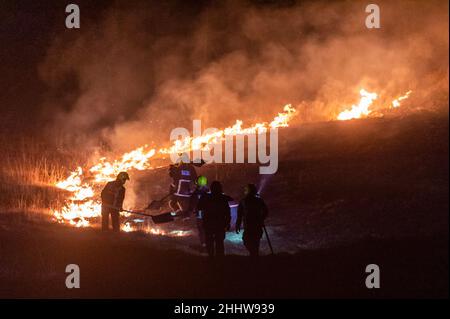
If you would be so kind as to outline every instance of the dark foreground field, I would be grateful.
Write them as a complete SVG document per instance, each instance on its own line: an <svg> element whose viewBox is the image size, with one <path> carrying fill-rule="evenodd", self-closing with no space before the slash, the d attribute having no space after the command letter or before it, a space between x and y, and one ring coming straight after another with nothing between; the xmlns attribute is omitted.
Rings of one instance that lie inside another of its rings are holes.
<svg viewBox="0 0 450 319"><path fill-rule="evenodd" d="M244 256L228 256L221 262L212 262L203 257L189 255L176 250L159 252L144 238L137 238L133 235L109 236L95 230L67 229L55 226L29 224L25 222L13 230L1 231L2 259L7 258L6 264L14 267L2 269L0 297L92 297L209 298L216 297L239 298L267 298L400 297L445 297L448 293L448 264L446 239L438 238L398 240L364 240L357 243L327 249L305 250L292 255L283 254L263 257L258 263L252 263ZM381 267L381 288L376 291L365 288L365 265L376 262ZM81 272L81 288L69 290L65 286L65 266L71 263L79 264Z"/></svg>
<svg viewBox="0 0 450 319"><path fill-rule="evenodd" d="M448 115L420 114L401 118L313 124L283 131L280 140L280 163L278 173L271 178L260 178L256 167L251 165L207 166L200 170L210 178L223 180L226 193L238 198L245 182L265 183L262 193L271 211L267 224L276 252L274 256L267 255L267 244L263 242L263 256L256 264L247 259L238 237L230 233L227 238L226 248L229 255L222 261L211 262L191 248L195 243L195 233L188 237L174 238L128 233L117 236L102 233L96 229L77 229L57 225L19 213L0 213L0 297L157 297L196 298L229 297L317 298L326 297L416 297L421 298L448 297ZM159 196L167 189L168 181L165 171L135 173L134 180L140 182L129 185L145 205L149 197ZM81 289L65 289L65 266L72 263L81 267ZM365 287L365 266L374 263L381 269L381 289L370 290Z"/></svg>

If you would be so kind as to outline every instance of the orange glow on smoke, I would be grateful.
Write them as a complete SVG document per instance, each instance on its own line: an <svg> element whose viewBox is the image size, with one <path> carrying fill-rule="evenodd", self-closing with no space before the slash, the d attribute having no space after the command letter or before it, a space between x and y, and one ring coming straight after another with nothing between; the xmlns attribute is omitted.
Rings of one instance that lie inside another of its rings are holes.
<svg viewBox="0 0 450 319"><path fill-rule="evenodd" d="M155 149L145 145L122 155L114 161L109 161L104 157L99 159L97 164L86 170L94 177L93 181L86 182L83 169L79 167L72 172L66 179L55 184L59 188L71 193L61 210L53 210L53 217L60 223L64 223L78 227L86 227L91 225L90 220L101 217L101 203L96 192L101 184L114 179L119 172L131 170L146 170L151 169L151 159L157 154L167 155L198 150L208 150L210 145L222 142L229 136L235 136L240 134L263 133L273 128L281 128L288 127L291 120L297 115L297 110L288 103L279 114L270 122L259 122L243 129L243 122L237 119L234 125L212 133L196 137L188 137L175 141L171 147ZM378 98L378 94L369 92L361 88L359 102L350 108L339 113L336 119L340 121L370 117L374 114L371 108L374 101ZM147 227L144 231L149 234L173 236L186 236L189 232L173 231L169 233L157 228ZM409 91L392 101L388 108L399 108L402 101L408 98L413 91ZM126 223L120 228L125 232L137 231L130 223Z"/></svg>
<svg viewBox="0 0 450 319"><path fill-rule="evenodd" d="M242 128L243 121L237 120L235 125L216 132L216 133L193 138L189 137L182 140L177 140L170 148L150 149L145 145L123 155L119 158L111 162L106 160L106 158L100 158L97 164L91 167L88 171L94 176L94 180L88 183L84 181L84 171L80 166L70 174L68 178L55 184L56 187L63 189L71 193L71 195L66 201L62 209L53 211L54 218L60 223L66 223L78 227L86 227L91 225L90 219L101 217L101 203L96 192L98 186L106 182L114 179L119 172L133 169L140 170L152 169L150 162L151 158L157 154L176 154L182 151L203 150L207 149L208 144L223 140L226 136L258 132L265 132L271 128L276 128L287 127L289 122L296 115L296 110L290 105L286 105L281 113L280 113L269 123L265 122L257 123L252 126L246 128ZM156 235L181 236L187 236L190 232L182 231L173 231L169 233L157 228L145 228L145 232ZM137 231L130 223L126 223L120 228L125 232Z"/></svg>

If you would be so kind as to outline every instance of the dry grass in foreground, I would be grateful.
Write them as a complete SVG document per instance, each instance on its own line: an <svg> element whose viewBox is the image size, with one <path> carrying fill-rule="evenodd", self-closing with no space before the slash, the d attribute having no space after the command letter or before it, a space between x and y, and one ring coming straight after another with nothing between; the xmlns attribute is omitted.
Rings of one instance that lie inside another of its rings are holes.
<svg viewBox="0 0 450 319"><path fill-rule="evenodd" d="M43 213L48 212L50 208L59 207L64 199L64 194L58 189L53 186L56 181L66 178L68 173L68 169L75 165L75 158L71 152L64 151L55 145L45 142L43 138L35 137L12 137L1 133L0 140L3 152L0 155L0 212L18 212L25 213L31 217L39 213Z"/></svg>

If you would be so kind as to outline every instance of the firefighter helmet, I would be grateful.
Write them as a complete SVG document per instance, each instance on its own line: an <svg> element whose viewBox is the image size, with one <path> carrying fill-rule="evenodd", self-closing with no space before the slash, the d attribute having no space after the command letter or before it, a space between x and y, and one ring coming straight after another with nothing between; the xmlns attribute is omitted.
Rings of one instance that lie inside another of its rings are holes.
<svg viewBox="0 0 450 319"><path fill-rule="evenodd" d="M117 178L115 179L123 181L130 180L129 176L127 172L120 172L117 176Z"/></svg>
<svg viewBox="0 0 450 319"><path fill-rule="evenodd" d="M206 186L208 182L206 177L202 175L200 175L197 179L197 185L202 187Z"/></svg>

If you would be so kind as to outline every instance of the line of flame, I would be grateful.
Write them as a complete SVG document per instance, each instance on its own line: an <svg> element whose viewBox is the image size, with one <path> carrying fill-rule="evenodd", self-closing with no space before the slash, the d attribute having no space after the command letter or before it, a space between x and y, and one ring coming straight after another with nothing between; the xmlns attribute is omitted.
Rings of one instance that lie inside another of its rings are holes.
<svg viewBox="0 0 450 319"><path fill-rule="evenodd" d="M90 183L83 182L83 169L80 167L73 171L68 178L55 184L56 187L69 191L71 195L65 203L64 207L60 210L54 210L53 215L56 220L61 223L68 223L77 227L86 227L90 225L88 218L97 217L101 216L101 204L96 198L94 188L96 184L103 183L112 179L121 171L127 171L132 169L141 170L151 169L150 160L156 154L176 154L182 151L188 151L205 149L210 144L225 139L226 136L259 132L265 132L271 128L276 128L287 127L289 122L295 115L297 111L289 104L284 107L283 112L279 113L270 123L264 122L255 124L246 128L242 128L243 122L239 120L232 126L216 132L212 134L208 134L194 138L188 137L182 140L176 140L170 148L150 149L145 145L123 155L118 159L111 162L104 157L99 159L98 163L89 169L89 173L94 176L94 181ZM152 228L146 231L155 234L165 234L161 230ZM133 227L128 223L122 226L122 230L126 231L132 231ZM187 233L182 232L177 232L175 236L182 236Z"/></svg>
<svg viewBox="0 0 450 319"><path fill-rule="evenodd" d="M341 120L342 121L346 120L363 118L371 116L372 110L369 109L373 103L379 96L375 93L370 93L364 89L360 89L360 95L361 97L359 103L356 105L352 105L351 108L343 111L337 116L337 120ZM401 106L401 101L408 98L412 91L410 90L403 95L392 101L389 108L397 108Z"/></svg>
<svg viewBox="0 0 450 319"><path fill-rule="evenodd" d="M103 183L112 179L121 171L127 171L132 169L141 170L151 169L150 159L157 154L174 154L196 150L207 150L209 145L218 143L225 140L227 136L254 133L263 133L272 128L280 128L287 127L290 121L298 112L288 103L283 109L270 123L266 122L257 123L247 128L243 128L243 122L238 119L233 126L197 137L188 137L173 142L172 147L155 149L145 145L122 155L119 159L110 162L104 157L99 159L97 164L89 168L89 173L94 176L94 181L90 183L84 182L83 168L78 167L70 174L68 178L55 184L56 187L69 191L71 195L62 209L53 211L54 218L61 223L66 223L78 227L86 227L90 225L88 218L99 217L101 214L101 204L96 198L95 185ZM378 98L377 94L361 89L360 94L361 98L357 105L352 105L351 109L345 110L338 115L336 120L346 120L367 117L372 113L370 108L374 100ZM400 101L408 98L412 90L394 100L391 104L392 109L400 106ZM151 228L146 232L156 234L166 234L162 230ZM122 226L123 231L134 231L133 227L128 223Z"/></svg>

